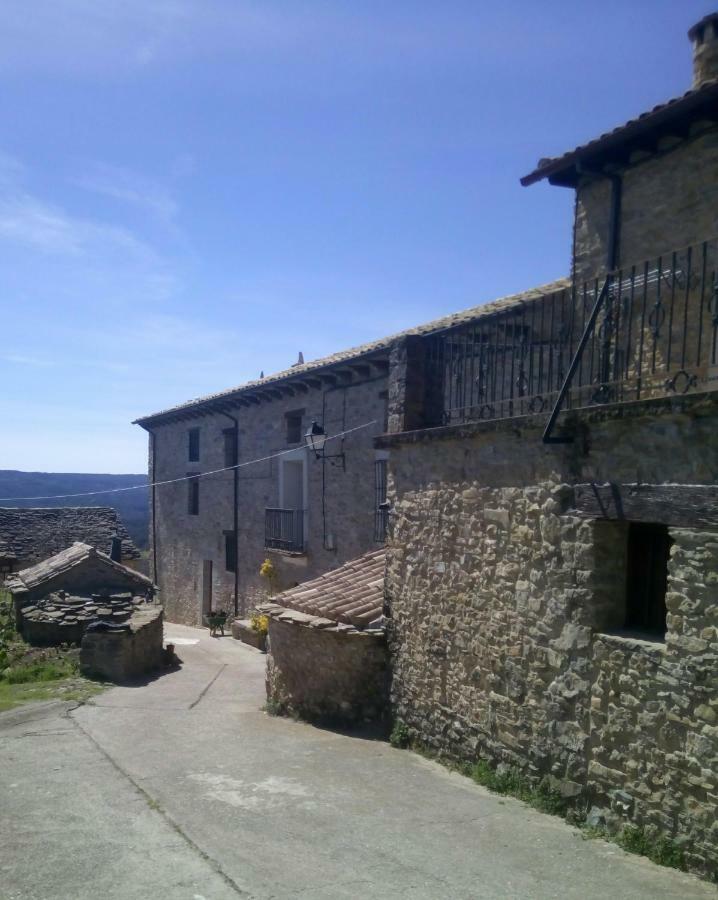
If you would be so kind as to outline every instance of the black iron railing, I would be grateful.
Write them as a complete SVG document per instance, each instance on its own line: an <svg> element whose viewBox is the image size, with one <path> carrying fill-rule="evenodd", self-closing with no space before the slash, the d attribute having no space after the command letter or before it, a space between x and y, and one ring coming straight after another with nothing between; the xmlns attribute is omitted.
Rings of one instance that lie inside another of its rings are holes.
<svg viewBox="0 0 718 900"><path fill-rule="evenodd" d="M265 511L265 548L280 549L289 551L300 552L304 550L304 510L268 508Z"/></svg>
<svg viewBox="0 0 718 900"><path fill-rule="evenodd" d="M718 388L718 286L716 278L717 245L707 242L556 292L486 316L429 338L427 403L435 424L448 424L552 412L561 396L561 410Z"/></svg>

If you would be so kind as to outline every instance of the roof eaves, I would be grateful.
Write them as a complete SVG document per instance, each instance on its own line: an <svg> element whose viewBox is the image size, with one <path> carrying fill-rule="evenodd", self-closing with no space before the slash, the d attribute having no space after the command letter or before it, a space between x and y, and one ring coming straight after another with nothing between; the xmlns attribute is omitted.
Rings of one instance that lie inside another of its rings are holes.
<svg viewBox="0 0 718 900"><path fill-rule="evenodd" d="M260 391L280 382L290 381L352 363L365 358L387 353L398 340L414 335L427 336L467 324L476 319L504 311L562 290L570 285L569 279L561 278L549 283L457 312L364 345L294 367L256 381L252 381L228 390L192 400L164 410L141 417L131 422L147 429L182 414L211 409L212 404L230 403L244 394Z"/></svg>
<svg viewBox="0 0 718 900"><path fill-rule="evenodd" d="M569 186L573 184L577 164L589 158L621 146L651 130L656 130L672 122L679 117L699 110L712 102L718 101L718 81L712 81L690 90L680 96L667 101L586 143L575 148L559 156L541 160L537 168L519 180L523 186L529 186L546 178L557 184Z"/></svg>

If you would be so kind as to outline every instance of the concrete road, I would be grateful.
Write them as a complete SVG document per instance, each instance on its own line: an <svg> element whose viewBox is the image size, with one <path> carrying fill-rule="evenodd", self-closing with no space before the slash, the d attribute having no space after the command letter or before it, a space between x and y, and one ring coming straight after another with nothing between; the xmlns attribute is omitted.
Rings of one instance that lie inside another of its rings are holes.
<svg viewBox="0 0 718 900"><path fill-rule="evenodd" d="M230 638L210 639L206 632L168 624L165 635L176 642L184 667L140 687L113 688L82 708L53 702L0 714L0 899L7 900L220 900L227 898L428 898L491 898L651 900L716 897L716 889L687 875L660 868L604 842L584 840L579 832L514 800L501 798L409 752L394 750L384 742L348 737L262 713L264 656Z"/></svg>

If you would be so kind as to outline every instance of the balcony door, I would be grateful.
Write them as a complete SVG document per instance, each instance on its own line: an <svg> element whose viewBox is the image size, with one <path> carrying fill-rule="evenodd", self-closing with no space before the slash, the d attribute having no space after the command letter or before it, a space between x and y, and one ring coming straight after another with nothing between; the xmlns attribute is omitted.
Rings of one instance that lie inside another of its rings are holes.
<svg viewBox="0 0 718 900"><path fill-rule="evenodd" d="M305 460L284 459L282 463L281 495L281 507L290 510L305 510L305 504L305 470Z"/></svg>

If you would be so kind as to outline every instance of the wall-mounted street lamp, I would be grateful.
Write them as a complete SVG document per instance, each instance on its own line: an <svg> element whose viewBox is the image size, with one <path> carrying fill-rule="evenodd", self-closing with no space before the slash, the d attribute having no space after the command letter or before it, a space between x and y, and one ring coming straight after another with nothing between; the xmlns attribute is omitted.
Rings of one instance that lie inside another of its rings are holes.
<svg viewBox="0 0 718 900"><path fill-rule="evenodd" d="M327 436L325 429L315 420L313 420L311 426L305 435L306 444L314 453L316 459L341 459L342 468L345 468L345 455L343 450L336 454L329 454L325 453L325 447Z"/></svg>

